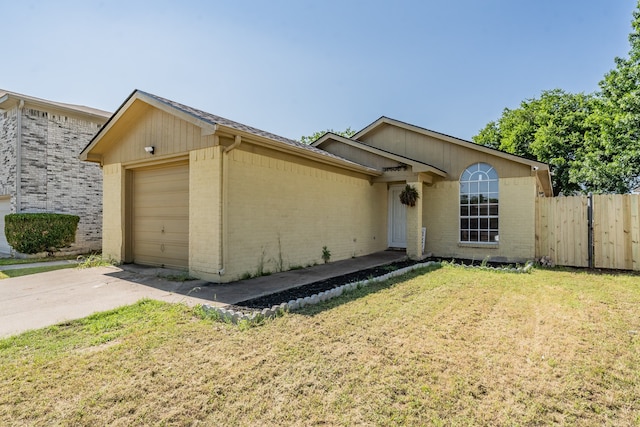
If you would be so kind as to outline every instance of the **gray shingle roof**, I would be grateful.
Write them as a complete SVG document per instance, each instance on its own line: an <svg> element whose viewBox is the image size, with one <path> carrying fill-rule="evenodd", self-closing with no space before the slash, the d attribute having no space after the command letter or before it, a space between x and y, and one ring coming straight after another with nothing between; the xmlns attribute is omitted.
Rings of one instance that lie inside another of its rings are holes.
<svg viewBox="0 0 640 427"><path fill-rule="evenodd" d="M297 141L268 132L240 123L212 114L179 103L168 99L139 90L137 92L181 111L207 123L214 125L220 125L277 141L299 148L311 151L321 155L362 167L367 167L317 148Z"/></svg>

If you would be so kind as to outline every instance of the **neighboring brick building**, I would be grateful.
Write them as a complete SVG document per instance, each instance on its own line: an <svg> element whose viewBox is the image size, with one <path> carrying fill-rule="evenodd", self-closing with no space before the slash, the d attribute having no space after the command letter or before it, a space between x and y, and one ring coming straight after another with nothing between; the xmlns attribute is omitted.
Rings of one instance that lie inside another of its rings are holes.
<svg viewBox="0 0 640 427"><path fill-rule="evenodd" d="M101 250L102 200L102 174L99 165L79 161L78 154L111 116L108 112L83 106L60 103L0 90L0 253L9 253L10 249L4 234L4 214L20 212L51 212L72 214L80 216L75 248L89 250Z"/></svg>

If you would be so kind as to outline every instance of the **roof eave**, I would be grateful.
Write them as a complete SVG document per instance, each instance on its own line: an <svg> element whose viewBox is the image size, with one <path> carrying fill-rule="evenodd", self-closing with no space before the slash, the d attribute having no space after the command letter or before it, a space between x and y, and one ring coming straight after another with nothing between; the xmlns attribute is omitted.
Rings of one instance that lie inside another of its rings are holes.
<svg viewBox="0 0 640 427"><path fill-rule="evenodd" d="M35 107L40 109L55 110L66 113L69 113L95 119L100 122L103 122L111 116L109 112L93 108L76 105L55 102L6 91L0 99L0 108L11 108L18 104L20 101L24 101L25 105Z"/></svg>
<svg viewBox="0 0 640 427"><path fill-rule="evenodd" d="M327 133L316 141L317 143L316 147L331 139L349 145L358 149L372 153L379 156L411 165L413 170L416 172L428 172L445 178L449 175L444 171L428 164L409 158L385 151L365 144L361 142L332 133Z"/></svg>
<svg viewBox="0 0 640 427"><path fill-rule="evenodd" d="M251 141L252 140L260 143L278 151L293 154L329 165L336 166L340 168L372 176L378 176L382 175L382 171L371 168L349 161L332 157L306 149L251 133L240 130L230 127L219 125L220 130L229 134L238 135Z"/></svg>
<svg viewBox="0 0 640 427"><path fill-rule="evenodd" d="M80 155L80 160L93 161L89 159L91 157L90 152L99 142L113 127L120 117L122 117L135 101L138 100L170 114L175 115L186 121L195 125L203 129L203 134L214 134L217 128L217 124L208 122L165 103L153 97L142 91L135 89L104 125L81 152Z"/></svg>
<svg viewBox="0 0 640 427"><path fill-rule="evenodd" d="M536 171L536 175L544 191L546 197L554 197L553 183L551 177L551 173L548 167L545 169L539 169Z"/></svg>
<svg viewBox="0 0 640 427"><path fill-rule="evenodd" d="M405 129L468 148L531 166L540 168L544 167L548 168L548 164L541 162L529 159L492 148L483 146L470 141L448 135L390 118L383 116L378 119L351 137L351 139L358 140L383 124L393 125Z"/></svg>

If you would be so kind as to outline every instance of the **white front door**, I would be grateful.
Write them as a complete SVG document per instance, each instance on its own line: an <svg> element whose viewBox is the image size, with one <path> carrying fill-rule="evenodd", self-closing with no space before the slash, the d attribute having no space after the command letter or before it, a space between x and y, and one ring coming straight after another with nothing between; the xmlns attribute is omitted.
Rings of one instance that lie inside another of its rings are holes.
<svg viewBox="0 0 640 427"><path fill-rule="evenodd" d="M389 204L388 227L388 246L398 248L406 248L406 206L400 202L400 194L406 185L399 185L397 186L390 186L388 193L389 197L388 206Z"/></svg>

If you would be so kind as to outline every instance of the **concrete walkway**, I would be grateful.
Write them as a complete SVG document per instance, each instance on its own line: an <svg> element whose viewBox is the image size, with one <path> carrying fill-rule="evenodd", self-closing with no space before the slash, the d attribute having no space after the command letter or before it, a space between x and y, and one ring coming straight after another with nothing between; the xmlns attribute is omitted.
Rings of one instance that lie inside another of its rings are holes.
<svg viewBox="0 0 640 427"><path fill-rule="evenodd" d="M181 275L177 271L134 265L125 265L118 267L100 267L85 269L66 269L0 280L0 338L86 316L95 313L134 303L143 298L148 298L173 303L183 303L192 306L206 303L212 305L223 306L266 295L332 277L338 276L404 259L404 252L386 251L352 259L225 284L214 284L199 280L178 282L166 279ZM21 268L31 265L23 264Z"/></svg>

